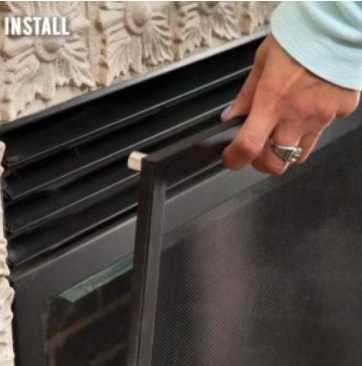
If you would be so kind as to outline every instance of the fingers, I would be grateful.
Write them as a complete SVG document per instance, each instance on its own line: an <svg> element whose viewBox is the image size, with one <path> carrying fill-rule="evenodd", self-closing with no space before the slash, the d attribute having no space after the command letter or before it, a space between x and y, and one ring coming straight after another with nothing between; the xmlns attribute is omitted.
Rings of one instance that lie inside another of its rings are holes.
<svg viewBox="0 0 362 366"><path fill-rule="evenodd" d="M241 128L238 134L234 140L223 152L223 161L228 168L232 170L238 170L251 163L261 154L268 139L275 127L277 120L277 118L271 109L266 107L267 105L264 94L256 92L252 108L250 113L247 119Z"/></svg>
<svg viewBox="0 0 362 366"><path fill-rule="evenodd" d="M273 174L279 175L284 173L288 166L286 162L276 154L269 141L270 136L277 145L286 146L299 146L304 150L296 163L302 163L308 158L322 132L330 123L335 116L347 116L355 110L358 104L360 94L331 84L315 76L294 60L285 52L273 38L269 38L258 50L252 71L234 102L222 115L222 120L227 120L237 116L249 115L234 141L223 151L223 159L226 166L233 170L238 170L251 163L256 169ZM288 155L288 148L284 155L287 160L293 161L293 156ZM283 155L283 150L278 151Z"/></svg>

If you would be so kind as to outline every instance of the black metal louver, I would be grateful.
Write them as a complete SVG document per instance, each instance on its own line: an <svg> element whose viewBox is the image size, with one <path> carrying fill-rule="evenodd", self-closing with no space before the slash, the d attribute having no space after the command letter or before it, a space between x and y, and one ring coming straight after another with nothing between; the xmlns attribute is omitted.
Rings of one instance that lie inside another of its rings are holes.
<svg viewBox="0 0 362 366"><path fill-rule="evenodd" d="M127 169L126 158L133 149L149 152L195 133L203 128L220 122L219 113L234 97L251 67L255 51L261 40L262 34L251 41L234 43L219 51L213 51L212 58L207 55L169 68L155 74L102 91L93 92L90 96L80 97L77 103L72 102L43 113L22 119L2 128L1 135L7 146L4 162L6 169L3 186L5 197L6 229L9 242L9 262L12 267L16 267L53 250L84 234L133 211L137 204L137 186L138 176Z"/></svg>

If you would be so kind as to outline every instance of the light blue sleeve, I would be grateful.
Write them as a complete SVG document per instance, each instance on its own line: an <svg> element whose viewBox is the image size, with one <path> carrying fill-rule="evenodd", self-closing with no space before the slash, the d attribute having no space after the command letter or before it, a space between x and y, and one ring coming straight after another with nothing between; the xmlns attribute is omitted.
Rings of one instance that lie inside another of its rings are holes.
<svg viewBox="0 0 362 366"><path fill-rule="evenodd" d="M339 1L331 2L303 1L299 2L287 1L280 4L273 14L271 27L273 35L284 49L297 61L314 74L337 85L356 90L362 90L362 2L356 1Z"/></svg>

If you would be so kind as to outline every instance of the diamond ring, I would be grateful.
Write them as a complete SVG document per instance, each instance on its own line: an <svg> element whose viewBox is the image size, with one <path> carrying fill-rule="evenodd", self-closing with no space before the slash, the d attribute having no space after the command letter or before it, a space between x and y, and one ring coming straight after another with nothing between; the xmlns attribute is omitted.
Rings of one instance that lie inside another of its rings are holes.
<svg viewBox="0 0 362 366"><path fill-rule="evenodd" d="M272 139L270 139L270 144L274 152L283 160L288 163L294 164L300 157L302 153L303 149L299 146L282 146L274 143Z"/></svg>

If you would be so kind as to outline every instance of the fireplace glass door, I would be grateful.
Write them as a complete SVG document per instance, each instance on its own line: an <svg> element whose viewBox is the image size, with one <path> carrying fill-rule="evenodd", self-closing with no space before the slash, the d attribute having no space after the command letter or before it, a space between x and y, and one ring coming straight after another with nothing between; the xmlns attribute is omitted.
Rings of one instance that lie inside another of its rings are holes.
<svg viewBox="0 0 362 366"><path fill-rule="evenodd" d="M361 127L318 150L305 165L293 167L282 177L270 177L247 168L240 172L230 172L221 164L220 153L238 130L238 122L233 122L213 128L143 159L133 278L133 315L130 342L129 366L262 366L353 366L362 364L362 183L362 164L354 156L359 149L362 133Z"/></svg>

